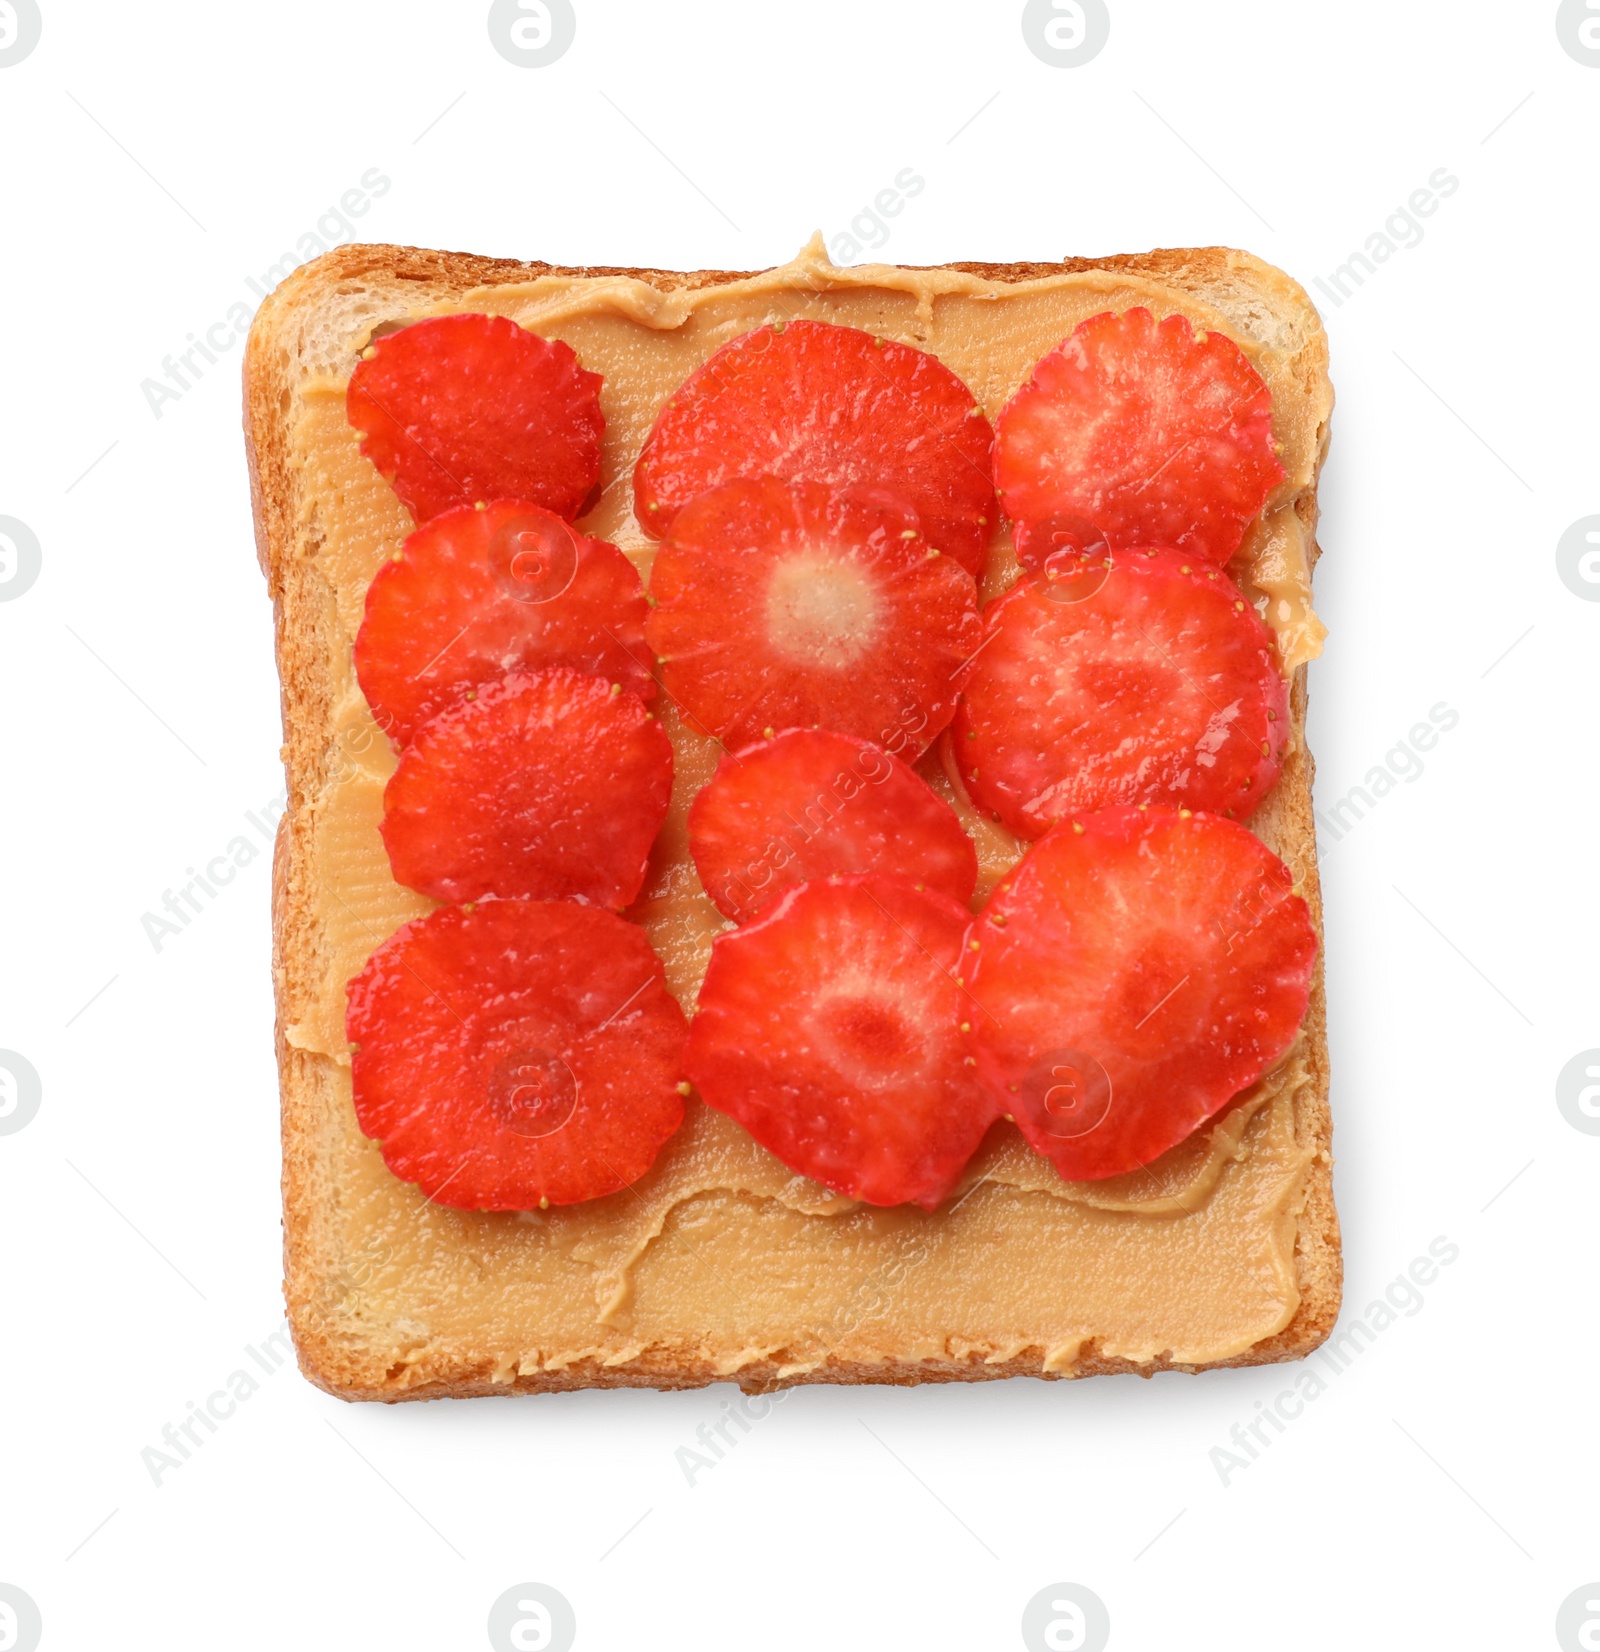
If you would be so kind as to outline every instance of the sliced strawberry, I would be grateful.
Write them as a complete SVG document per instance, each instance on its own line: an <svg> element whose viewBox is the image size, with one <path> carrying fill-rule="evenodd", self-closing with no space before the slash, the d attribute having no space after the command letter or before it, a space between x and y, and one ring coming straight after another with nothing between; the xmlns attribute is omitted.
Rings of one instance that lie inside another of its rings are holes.
<svg viewBox="0 0 1600 1652"><path fill-rule="evenodd" d="M408 537L400 554L383 564L368 589L365 614L354 648L357 677L377 720L399 747L411 739L417 728L474 688L514 671L559 665L604 677L647 699L656 692L643 630L648 604L636 569L616 546L581 535L552 513L518 501L497 501L484 508L461 507L438 515Z"/></svg>
<svg viewBox="0 0 1600 1652"><path fill-rule="evenodd" d="M720 761L715 777L698 794L688 814L689 846L705 890L724 915L742 921L792 885L831 875L878 873L901 876L964 905L972 897L977 875L976 850L951 808L910 768L875 745L852 736L821 730L789 729Z"/></svg>
<svg viewBox="0 0 1600 1652"><path fill-rule="evenodd" d="M956 903L899 879L871 876L816 881L791 888L748 925L717 938L691 1030L686 1067L705 1101L733 1118L788 1166L852 1198L883 1206L911 1201L931 1209L947 1196L998 1110L980 1091L961 1041L963 993L952 978L969 914Z"/></svg>
<svg viewBox="0 0 1600 1652"><path fill-rule="evenodd" d="M1056 567L1063 568L1079 557L1102 556L1110 549L1105 533L1096 525L1070 513L1058 512L1037 521L1019 520L1013 524L1014 546L1019 561L1024 569L1043 570L1053 558L1058 558Z"/></svg>
<svg viewBox="0 0 1600 1652"><path fill-rule="evenodd" d="M981 635L972 577L928 545L905 509L881 498L833 491L818 483L762 479L733 481L701 496L679 514L653 565L647 639L662 661L664 689L702 727L736 747L786 727L824 727L873 741L897 753L909 743L912 756L931 742L952 718L960 673Z"/></svg>
<svg viewBox="0 0 1600 1652"><path fill-rule="evenodd" d="M1025 579L985 611L986 634L969 674L952 732L955 755L970 796L1014 832L1035 838L1062 817L1117 805L1170 804L1247 818L1277 780L1288 732L1287 686L1278 670L1271 635L1231 581L1214 566L1176 551L1123 551L1091 558L1054 556L1040 575Z"/></svg>
<svg viewBox="0 0 1600 1652"><path fill-rule="evenodd" d="M1197 338L1187 317L1175 314L1158 323L1149 310L1138 306L1119 315L1109 312L1088 319L1039 363L996 420L995 474L1004 510L1021 525L1017 551L1026 565L1036 566L1056 543L1049 519L1096 525L1114 547L1171 545L1218 565L1227 561L1284 472L1273 443L1271 394L1261 377L1235 343L1217 331Z"/></svg>
<svg viewBox="0 0 1600 1652"><path fill-rule="evenodd" d="M1306 902L1292 892L1292 873L1246 828L1221 817L1152 808L1110 810L1059 825L1036 843L972 925L964 955L965 983L979 1009L968 1017L979 1074L992 1095L1066 1180L1095 1180L1144 1166L1181 1141L1274 1066L1291 1049L1306 1010L1317 944Z"/></svg>
<svg viewBox="0 0 1600 1652"><path fill-rule="evenodd" d="M523 1209L578 1202L619 1191L642 1176L681 1121L685 1018L663 985L663 967L638 928L611 914L569 903L508 900L439 910L406 925L377 950L347 990L355 1109L363 1133L380 1142L386 1165L436 1203L464 1209Z"/></svg>
<svg viewBox="0 0 1600 1652"><path fill-rule="evenodd" d="M347 392L347 420L362 433L362 451L391 483L416 520L421 523L451 507L501 499L528 501L568 519L575 517L598 481L603 420L598 397L602 376L582 369L570 345L533 334L507 318L463 313L424 320L379 338L354 369Z"/></svg>
<svg viewBox="0 0 1600 1652"><path fill-rule="evenodd" d="M835 488L878 485L902 494L915 510L925 539L977 575L998 518L991 468L992 430L965 384L933 355L856 329L807 320L756 329L722 347L679 388L662 409L634 470L635 511L650 535L664 535L688 500L729 480L767 475L820 482Z"/></svg>
<svg viewBox="0 0 1600 1652"><path fill-rule="evenodd" d="M616 909L632 900L643 883L649 851L669 804L673 764L670 739L639 698L598 677L554 668L502 678L424 725L405 749L385 791L382 833L397 882L444 902L472 901L491 896L581 900Z"/></svg>

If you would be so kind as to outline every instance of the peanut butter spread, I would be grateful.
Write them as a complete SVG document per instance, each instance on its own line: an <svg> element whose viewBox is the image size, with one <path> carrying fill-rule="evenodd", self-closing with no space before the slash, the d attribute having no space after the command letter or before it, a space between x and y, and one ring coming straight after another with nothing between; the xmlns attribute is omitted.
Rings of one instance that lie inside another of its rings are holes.
<svg viewBox="0 0 1600 1652"><path fill-rule="evenodd" d="M1007 1122L995 1125L953 1201L936 1213L860 1206L790 1172L729 1120L692 1099L684 1127L635 1189L583 1205L522 1213L472 1213L437 1206L390 1174L350 1107L344 988L381 941L434 904L394 883L377 829L394 756L356 684L350 655L370 578L413 526L394 492L362 454L345 417L345 386L365 335L351 338L345 374L307 379L291 414L303 520L334 618L335 748L326 785L310 802L313 850L303 873L321 932L321 988L289 1010L288 1042L324 1061L343 1098L327 1152L344 1263L325 1308L356 1340L381 1323L408 1349L392 1383L429 1382L436 1345L492 1349L496 1381L589 1359L616 1366L661 1349L730 1375L759 1360L800 1375L824 1361L1011 1360L1028 1351L1065 1373L1090 1345L1101 1356L1199 1363L1234 1357L1285 1327L1298 1307L1293 1242L1313 1150L1296 1140L1295 1094L1313 1079L1304 1044L1210 1127L1141 1172L1094 1184L1065 1184ZM1274 391L1275 433L1286 474L1232 568L1276 636L1286 675L1319 652L1322 630L1311 608L1306 531L1294 505L1313 486L1322 418L1282 353L1244 337L1193 297L1144 278L1100 270L1005 284L954 271L832 267L817 240L793 264L733 283L665 292L635 278L551 276L465 295L450 309L496 313L569 344L604 381L603 497L579 527L622 547L647 579L653 547L632 518L631 469L663 400L721 344L765 322L805 316L857 327L931 351L966 381L991 420L1041 357L1090 314L1140 304L1234 336ZM677 761L673 800L635 916L664 960L668 986L691 1011L721 917L701 890L685 841L686 807L716 766L716 745L689 732L662 702ZM1025 846L974 812L935 746L919 770L957 809L979 847L981 899ZM1284 781L1251 825L1282 854L1290 817L1280 795L1306 783L1298 733ZM1001 533L982 586L989 598L1016 576L1008 535Z"/></svg>

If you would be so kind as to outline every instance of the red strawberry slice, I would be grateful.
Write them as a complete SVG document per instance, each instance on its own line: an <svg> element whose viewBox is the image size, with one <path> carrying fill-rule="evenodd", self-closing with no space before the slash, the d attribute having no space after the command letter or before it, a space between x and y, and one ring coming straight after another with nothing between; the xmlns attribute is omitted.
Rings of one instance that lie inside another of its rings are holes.
<svg viewBox="0 0 1600 1652"><path fill-rule="evenodd" d="M663 985L663 967L638 928L611 914L573 904L507 900L439 910L406 925L377 950L347 991L355 1109L363 1133L379 1141L388 1168L435 1202L463 1209L512 1210L573 1203L617 1192L642 1176L681 1121L685 1016Z"/></svg>
<svg viewBox="0 0 1600 1652"><path fill-rule="evenodd" d="M896 753L909 744L913 756L935 738L953 716L960 672L981 636L972 577L928 545L903 507L867 493L835 493L818 483L762 479L734 481L703 495L681 512L653 564L647 639L661 660L663 688L699 725L736 747L786 727L825 727L872 741Z"/></svg>
<svg viewBox="0 0 1600 1652"><path fill-rule="evenodd" d="M878 873L898 875L964 904L971 899L977 876L977 852L953 811L911 768L867 741L830 731L791 729L721 760L715 776L698 794L688 814L689 846L706 892L724 914L742 922L787 888L830 875Z"/></svg>
<svg viewBox="0 0 1600 1652"><path fill-rule="evenodd" d="M789 1167L855 1199L884 1206L911 1201L931 1209L948 1195L998 1110L976 1085L959 1030L965 999L953 976L968 915L958 904L899 879L871 876L816 881L791 888L752 922L717 939L691 1030L686 1069L706 1102L732 1117Z"/></svg>
<svg viewBox="0 0 1600 1652"><path fill-rule="evenodd" d="M569 345L537 336L504 317L463 314L426 319L377 339L353 371L347 394L347 420L362 433L362 451L391 483L418 523L452 507L499 499L528 501L571 520L597 485L604 420L598 400L602 376L583 369Z"/></svg>
<svg viewBox="0 0 1600 1652"><path fill-rule="evenodd" d="M991 469L992 430L965 384L934 356L853 328L799 319L782 326L764 326L723 346L683 384L662 409L634 471L635 512L650 535L664 535L688 500L729 480L766 475L824 483L835 488L879 486L899 492L914 508L927 541L978 575L998 516Z"/></svg>
<svg viewBox="0 0 1600 1652"><path fill-rule="evenodd" d="M995 472L1003 508L1019 524L1018 555L1032 567L1057 543L1050 519L1061 516L1070 532L1083 522L1096 525L1114 547L1171 545L1221 565L1241 543L1244 529L1285 474L1272 442L1272 395L1236 343L1216 331L1197 338L1187 317L1175 314L1158 323L1149 310L1138 306L1119 315L1109 312L1088 319L1039 363L996 420Z"/></svg>
<svg viewBox="0 0 1600 1652"><path fill-rule="evenodd" d="M1274 1066L1291 1049L1305 1013L1318 943L1305 901L1293 893L1291 872L1247 828L1216 816L1152 808L1110 810L1059 825L1036 843L972 925L964 955L966 987L976 1001L969 1040L984 1084L1034 1147L1068 1180L1098 1180L1144 1166L1181 1141Z"/></svg>
<svg viewBox="0 0 1600 1652"><path fill-rule="evenodd" d="M371 583L354 653L357 678L378 722L400 747L428 720L462 699L468 690L516 671L558 665L602 676L647 699L656 693L643 631L648 604L636 569L616 546L581 535L552 513L518 501L497 501L481 509L462 507L438 515L408 537L399 555L384 563Z"/></svg>
<svg viewBox="0 0 1600 1652"><path fill-rule="evenodd" d="M976 803L1021 836L1037 837L1058 819L1115 805L1168 804L1247 818L1278 778L1288 732L1287 685L1278 670L1272 637L1235 586L1217 567L1176 551L1126 551L1090 558L1054 556L1041 575L1026 579L985 611L985 639L974 660L953 728L953 746L965 785Z"/></svg>
<svg viewBox="0 0 1600 1652"><path fill-rule="evenodd" d="M441 901L471 901L493 896L581 900L612 909L628 904L640 890L650 849L670 799L673 762L670 739L639 698L596 676L556 668L507 676L423 726L403 752L385 791L382 832L396 881Z"/></svg>

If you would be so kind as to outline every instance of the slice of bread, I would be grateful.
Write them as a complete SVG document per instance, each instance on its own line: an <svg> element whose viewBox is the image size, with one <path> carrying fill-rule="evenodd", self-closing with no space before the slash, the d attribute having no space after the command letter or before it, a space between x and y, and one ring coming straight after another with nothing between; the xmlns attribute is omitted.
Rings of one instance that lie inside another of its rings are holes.
<svg viewBox="0 0 1600 1652"><path fill-rule="evenodd" d="M245 356L245 422L259 552L274 603L288 793L274 874L275 973L284 1152L286 1301L303 1370L331 1394L385 1400L616 1385L680 1387L733 1379L749 1390L798 1381L907 1383L1248 1365L1302 1357L1329 1335L1339 1306L1342 1267L1332 1193L1324 1005L1320 965L1302 1038L1283 1065L1192 1141L1138 1175L1070 1188L1004 1124L995 1126L956 1201L935 1213L859 1207L783 1170L728 1121L693 1102L684 1130L635 1190L560 1211L495 1214L444 1209L391 1176L355 1124L342 1028L343 982L394 928L432 905L391 884L376 835L377 808L392 758L355 688L349 654L366 582L410 522L343 422L342 386L371 336L441 310L496 310L570 343L606 380L607 435L600 503L580 523L647 562L650 545L631 522L630 468L662 395L751 319L803 314L859 326L943 353L993 416L1032 364L1088 312L1144 304L1232 335L1268 379L1288 477L1231 570L1277 631L1292 680L1293 735L1282 780L1250 824L1290 866L1321 934L1303 667L1321 635L1307 601L1330 402L1325 333L1304 291L1281 272L1244 253L1215 247L1051 264L954 264L935 271L833 270L815 242L795 265L767 274L563 268L388 246L343 247L294 273L260 308ZM692 868L668 846L638 914L667 962L669 984L691 1003L706 940ZM709 760L680 728L678 815ZM990 886L1015 853L976 826ZM986 595L1015 568L1003 544Z"/></svg>

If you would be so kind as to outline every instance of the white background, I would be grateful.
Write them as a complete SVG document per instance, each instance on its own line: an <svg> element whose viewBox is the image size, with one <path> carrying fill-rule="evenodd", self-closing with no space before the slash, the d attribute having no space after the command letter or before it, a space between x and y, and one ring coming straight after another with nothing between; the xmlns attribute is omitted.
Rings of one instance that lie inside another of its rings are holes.
<svg viewBox="0 0 1600 1652"><path fill-rule="evenodd" d="M1110 44L1086 67L1050 68L1025 48L1019 3L578 3L577 42L549 68L513 67L490 47L485 2L132 6L45 0L41 45L0 75L0 506L42 542L37 584L0 608L5 893L0 1038L41 1073L41 1111L0 1143L0 1578L39 1604L46 1648L481 1648L493 1600L525 1580L558 1588L576 1610L579 1647L1016 1648L1028 1599L1063 1580L1091 1588L1109 1608L1113 1648L1549 1647L1560 1601L1597 1576L1594 1406L1597 1137L1572 1128L1555 1105L1557 1072L1600 1039L1594 830L1600 611L1557 578L1558 537L1600 506L1595 194L1600 73L1560 49L1553 0L1284 4L1282 0L1112 0ZM833 237L907 166L927 180L872 256L901 261L1040 258L1219 242L1251 248L1316 287L1442 166L1461 186L1328 320L1338 398L1316 589L1332 639L1311 674L1318 803L1325 813L1443 701L1460 722L1324 856L1337 1167L1351 1315L1442 1234L1461 1254L1355 1363L1225 1486L1210 1453L1296 1377L1296 1366L1161 1379L795 1392L691 1488L674 1457L732 1389L347 1408L283 1368L157 1487L140 1456L281 1322L277 1134L265 855L157 954L140 923L282 786L269 605L254 553L239 420L239 345L156 419L140 384L214 322L371 167L393 180L359 237L576 263L757 268L789 257L816 226Z"/></svg>

